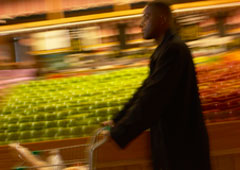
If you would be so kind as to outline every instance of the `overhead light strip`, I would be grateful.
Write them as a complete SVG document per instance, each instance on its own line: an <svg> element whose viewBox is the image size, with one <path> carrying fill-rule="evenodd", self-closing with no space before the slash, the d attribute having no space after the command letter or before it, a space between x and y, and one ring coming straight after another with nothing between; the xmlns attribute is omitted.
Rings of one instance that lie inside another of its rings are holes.
<svg viewBox="0 0 240 170"><path fill-rule="evenodd" d="M36 32L40 31L56 29L72 27L81 25L97 23L112 21L122 20L124 19L128 19L137 18L142 16L142 14L137 14L135 15L123 16L119 17L107 18L92 20L76 22L72 23L68 23L60 24L49 26L44 26L33 28L27 28L15 30L6 31L0 32L0 36L14 34L18 34L28 32Z"/></svg>
<svg viewBox="0 0 240 170"><path fill-rule="evenodd" d="M183 9L179 9L173 10L173 13L181 13L195 11L207 10L214 9L222 8L235 7L240 6L240 2L232 2L234 3L223 4L213 5L198 7L187 8Z"/></svg>

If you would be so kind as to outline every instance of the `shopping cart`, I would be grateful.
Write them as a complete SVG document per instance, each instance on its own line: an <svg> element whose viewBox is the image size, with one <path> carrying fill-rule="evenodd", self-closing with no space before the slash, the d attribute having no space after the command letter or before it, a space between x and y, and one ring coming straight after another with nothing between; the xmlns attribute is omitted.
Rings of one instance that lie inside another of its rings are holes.
<svg viewBox="0 0 240 170"><path fill-rule="evenodd" d="M99 129L96 131L88 144L82 144L70 146L56 148L54 149L50 149L34 151L32 153L36 155L40 154L42 159L43 158L50 154L48 153L53 152L57 152L61 157L61 163L51 164L49 164L45 166L34 166L30 167L28 166L24 166L26 163L20 153L18 156L22 161L22 165L15 168L13 169L15 170L30 170L28 169L34 170L32 169L37 170L41 169L48 168L51 170L63 170L62 166L63 167L76 166L82 166L86 167L87 170L95 170L96 168L95 160L97 159L97 155L96 152L98 148L106 142L108 137L106 136L102 136L101 133L105 130L109 130L109 128L106 127Z"/></svg>

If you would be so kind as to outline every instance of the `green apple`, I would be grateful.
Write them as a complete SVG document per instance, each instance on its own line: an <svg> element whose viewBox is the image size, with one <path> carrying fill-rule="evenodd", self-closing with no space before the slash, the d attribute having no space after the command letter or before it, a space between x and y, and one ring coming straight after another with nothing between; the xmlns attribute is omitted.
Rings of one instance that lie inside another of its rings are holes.
<svg viewBox="0 0 240 170"><path fill-rule="evenodd" d="M33 122L32 124L32 128L35 130L40 130L45 128L45 122L41 121L43 122Z"/></svg>
<svg viewBox="0 0 240 170"><path fill-rule="evenodd" d="M58 128L58 132L57 134L58 138L60 136L70 136L72 132L73 131L69 128Z"/></svg>
<svg viewBox="0 0 240 170"><path fill-rule="evenodd" d="M12 110L12 108L6 107L2 110L2 114L6 115L11 114Z"/></svg>
<svg viewBox="0 0 240 170"><path fill-rule="evenodd" d="M112 120L113 119L113 115L109 115L101 118L105 119L102 121Z"/></svg>
<svg viewBox="0 0 240 170"><path fill-rule="evenodd" d="M67 119L63 119L65 120L57 120L58 124L58 127L67 127L69 123L69 120Z"/></svg>
<svg viewBox="0 0 240 170"><path fill-rule="evenodd" d="M47 137L55 137L57 135L58 131L58 129L56 128L52 128L44 130L44 136Z"/></svg>
<svg viewBox="0 0 240 170"><path fill-rule="evenodd" d="M40 111L44 111L45 107L44 105L40 105L42 106L38 106L37 109L38 113Z"/></svg>
<svg viewBox="0 0 240 170"><path fill-rule="evenodd" d="M32 123L28 122L29 123L20 123L19 126L19 131L31 130L32 128Z"/></svg>
<svg viewBox="0 0 240 170"><path fill-rule="evenodd" d="M108 109L108 112L106 112L110 115L113 115L119 112L121 110L119 108L121 107L115 107L117 106L113 107L109 107Z"/></svg>
<svg viewBox="0 0 240 170"><path fill-rule="evenodd" d="M96 122L99 123L100 123L106 120L107 119L103 116L100 116L96 117Z"/></svg>
<svg viewBox="0 0 240 170"><path fill-rule="evenodd" d="M19 119L19 117L14 116L16 117L10 116L12 117L8 117L8 121L7 119L8 123L17 123Z"/></svg>
<svg viewBox="0 0 240 170"><path fill-rule="evenodd" d="M7 133L0 133L0 140L1 142L6 140L8 135Z"/></svg>
<svg viewBox="0 0 240 170"><path fill-rule="evenodd" d="M44 131L42 130L35 130L31 131L31 138L35 138L36 140L36 138L40 138L44 136Z"/></svg>
<svg viewBox="0 0 240 170"><path fill-rule="evenodd" d="M95 111L95 116L104 116L108 114L108 109L106 106L105 108L97 109Z"/></svg>
<svg viewBox="0 0 240 170"><path fill-rule="evenodd" d="M78 126L85 125L89 124L88 123L88 119L84 119L80 120L77 120L76 122Z"/></svg>
<svg viewBox="0 0 240 170"><path fill-rule="evenodd" d="M83 113L81 114L68 116L69 119L73 119L78 120L78 121L83 120L89 117L89 113Z"/></svg>
<svg viewBox="0 0 240 170"><path fill-rule="evenodd" d="M88 134L89 136L92 135L93 132L97 130L100 126L101 125L94 124L92 125L85 125L81 126L82 130L83 135L84 134Z"/></svg>
<svg viewBox="0 0 240 170"><path fill-rule="evenodd" d="M45 115L40 113L41 114L38 114L34 115L34 119L33 117L34 121L38 122L36 121L44 121L45 119Z"/></svg>
<svg viewBox="0 0 240 170"><path fill-rule="evenodd" d="M77 126L78 125L78 121L74 119L69 119L68 127Z"/></svg>
<svg viewBox="0 0 240 170"><path fill-rule="evenodd" d="M88 115L84 118L89 118L96 117L96 114L94 109L91 113L87 114Z"/></svg>
<svg viewBox="0 0 240 170"><path fill-rule="evenodd" d="M63 105L56 105L55 108L55 110L60 111L64 109L66 107Z"/></svg>
<svg viewBox="0 0 240 170"><path fill-rule="evenodd" d="M19 118L19 122L32 122L33 121L33 117L29 115L25 115L27 116L20 116Z"/></svg>
<svg viewBox="0 0 240 170"><path fill-rule="evenodd" d="M51 128L59 126L58 125L58 124L57 120L53 121L45 121L45 127L47 128Z"/></svg>
<svg viewBox="0 0 240 170"><path fill-rule="evenodd" d="M30 139L32 135L31 136L31 131L22 131L24 132L20 132L19 140L20 139Z"/></svg>
<svg viewBox="0 0 240 170"><path fill-rule="evenodd" d="M77 110L77 109L72 108L68 110L68 115L75 115L79 113Z"/></svg>
<svg viewBox="0 0 240 170"><path fill-rule="evenodd" d="M105 102L108 104L106 105L110 107L119 105L119 104L118 100L113 99L112 100Z"/></svg>
<svg viewBox="0 0 240 170"><path fill-rule="evenodd" d="M15 132L19 130L19 124L8 124L8 128L7 131L10 132Z"/></svg>
<svg viewBox="0 0 240 170"><path fill-rule="evenodd" d="M24 109L23 112L24 115L28 116L28 115L32 117L32 115L37 113L38 112L36 108L32 108L34 109Z"/></svg>
<svg viewBox="0 0 240 170"><path fill-rule="evenodd" d="M65 119L69 114L69 112L67 111L63 111L59 112L55 115L57 116L56 119L58 120Z"/></svg>
<svg viewBox="0 0 240 170"><path fill-rule="evenodd" d="M44 109L44 111L49 112L51 112L55 110L55 106L51 105L47 106L45 106Z"/></svg>
<svg viewBox="0 0 240 170"><path fill-rule="evenodd" d="M75 126L77 127L72 127L71 130L72 135L75 136L82 136L83 133L82 128L81 126Z"/></svg>
<svg viewBox="0 0 240 170"><path fill-rule="evenodd" d="M0 133L1 133L5 132L8 128L8 123L4 123L0 125Z"/></svg>
<svg viewBox="0 0 240 170"><path fill-rule="evenodd" d="M47 121L56 120L57 119L57 115L54 113L47 113L46 115L45 113L45 118Z"/></svg>
<svg viewBox="0 0 240 170"><path fill-rule="evenodd" d="M118 99L118 103L121 105L123 105L128 102L129 99L123 97Z"/></svg>
<svg viewBox="0 0 240 170"><path fill-rule="evenodd" d="M72 110L71 115L73 114L84 113L85 113L89 111L89 109L92 109L88 107L90 106L86 105L85 105L83 106L77 107L76 111L74 113Z"/></svg>
<svg viewBox="0 0 240 170"><path fill-rule="evenodd" d="M91 117L93 118L88 118L87 125L99 124L98 123L98 122L96 118L97 117Z"/></svg>
<svg viewBox="0 0 240 170"><path fill-rule="evenodd" d="M8 133L7 136L7 141L14 141L18 140L20 135L19 134L18 132L13 132L15 133Z"/></svg>

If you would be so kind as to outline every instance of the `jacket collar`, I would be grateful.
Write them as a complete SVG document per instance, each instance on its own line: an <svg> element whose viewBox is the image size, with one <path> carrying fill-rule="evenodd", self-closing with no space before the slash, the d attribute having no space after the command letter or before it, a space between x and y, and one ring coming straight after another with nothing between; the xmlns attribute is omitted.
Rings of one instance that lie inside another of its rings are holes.
<svg viewBox="0 0 240 170"><path fill-rule="evenodd" d="M160 46L161 46L167 42L169 41L167 40L169 40L176 34L174 33L173 32L171 29L168 29L165 33L163 40L159 45Z"/></svg>
<svg viewBox="0 0 240 170"><path fill-rule="evenodd" d="M167 42L171 39L172 39L175 34L169 29L170 30L167 30L164 36L163 40L158 46L155 50L150 58L151 59L150 66L151 67L156 59L157 57L161 56L160 54L165 50L163 50L167 44Z"/></svg>

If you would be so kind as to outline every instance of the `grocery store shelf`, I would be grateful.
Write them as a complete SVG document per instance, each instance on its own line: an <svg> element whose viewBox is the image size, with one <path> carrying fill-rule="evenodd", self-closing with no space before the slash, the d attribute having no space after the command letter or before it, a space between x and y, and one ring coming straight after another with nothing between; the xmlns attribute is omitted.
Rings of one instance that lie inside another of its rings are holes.
<svg viewBox="0 0 240 170"><path fill-rule="evenodd" d="M83 46L82 48L86 48L90 50L99 49L100 48L104 48L117 46L120 44L117 42L113 42L109 43L105 43L93 45L89 46L91 45L87 46Z"/></svg>
<svg viewBox="0 0 240 170"><path fill-rule="evenodd" d="M0 36L5 35L23 33L37 31L41 31L45 30L72 27L80 25L90 24L104 22L121 20L126 19L138 18L142 16L143 9L132 9L134 10L130 10L111 12L107 13L90 15L84 16L57 19L44 21L34 22L19 24L4 26L0 26ZM240 2L237 0L220 0L216 1L204 1L188 3L178 4L171 6L173 13L184 13L193 11L206 10L221 8L235 7L240 6Z"/></svg>
<svg viewBox="0 0 240 170"><path fill-rule="evenodd" d="M126 33L126 35L131 36L137 35L141 35L142 33L143 32L140 32L136 33Z"/></svg>
<svg viewBox="0 0 240 170"><path fill-rule="evenodd" d="M117 34L112 34L110 35L102 35L99 37L104 38L115 37L119 35Z"/></svg>
<svg viewBox="0 0 240 170"><path fill-rule="evenodd" d="M116 52L113 51L99 51L101 52L96 52L85 55L87 56L99 56L112 55Z"/></svg>
<svg viewBox="0 0 240 170"><path fill-rule="evenodd" d="M229 36L230 35L240 34L240 28L236 28L236 29L227 30L226 32Z"/></svg>
<svg viewBox="0 0 240 170"><path fill-rule="evenodd" d="M150 43L154 41L152 40L147 40L141 39L137 39L135 40L131 40L127 41L127 44L137 44L146 43Z"/></svg>
<svg viewBox="0 0 240 170"><path fill-rule="evenodd" d="M138 48L134 48L126 49L122 50L122 52L130 52L142 50L145 48L141 47L136 47Z"/></svg>
<svg viewBox="0 0 240 170"><path fill-rule="evenodd" d="M103 22L114 21L134 18L142 16L142 13L143 9L133 9L135 10L120 11L101 14L90 15L77 17L65 18L51 20L35 22L19 24L6 26L1 26L0 29L0 35L4 35L21 33L37 31L41 31L45 30L62 28L73 27L78 25L93 24Z"/></svg>
<svg viewBox="0 0 240 170"><path fill-rule="evenodd" d="M35 55L43 55L47 54L60 53L68 52L72 50L71 48L63 48L59 49L48 50L34 51L30 52L30 54Z"/></svg>

